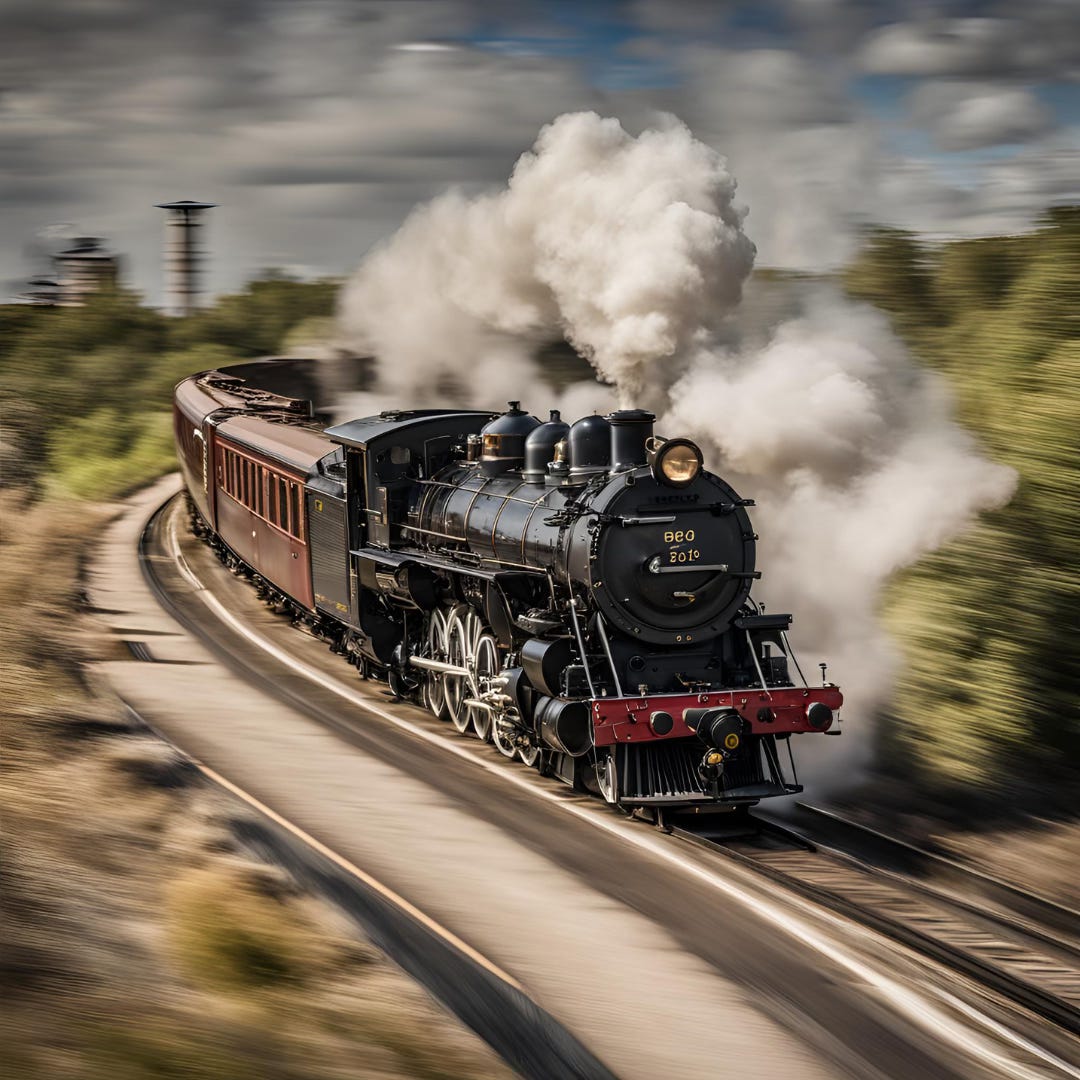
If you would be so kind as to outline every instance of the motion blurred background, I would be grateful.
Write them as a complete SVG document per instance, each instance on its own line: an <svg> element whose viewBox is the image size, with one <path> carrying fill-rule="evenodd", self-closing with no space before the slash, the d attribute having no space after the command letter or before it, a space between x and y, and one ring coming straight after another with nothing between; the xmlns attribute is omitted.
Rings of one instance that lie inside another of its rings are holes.
<svg viewBox="0 0 1080 1080"><path fill-rule="evenodd" d="M1074 486L1080 411L1077 346L1080 143L1080 7L1065 0L1040 0L1026 5L805 2L752 3L274 3L163 5L145 0L6 2L1 126L8 181L0 198L4 242L0 266L12 304L2 308L5 482L82 498L108 498L169 466L168 387L186 372L249 356L342 344L334 323L339 283L421 203L451 187L468 198L502 185L541 127L565 111L590 110L618 118L631 136L674 115L726 159L757 255L753 283L825 281L882 310L919 364L946 376L958 416L990 458L1020 473L1012 501L894 580L880 600L905 657L885 712L904 721L878 723L878 765L911 781L968 787L1066 807L1078 743L1075 557L1080 529ZM213 201L205 226L204 310L187 319L163 318L160 201L182 197ZM120 284L77 308L35 309L53 255L91 233L114 254ZM125 406L133 390L161 411L131 414ZM400 321L422 300L403 279Z"/></svg>
<svg viewBox="0 0 1080 1080"><path fill-rule="evenodd" d="M1080 5L1069 0L1017 3L776 0L772 2L336 2L96 0L2 0L0 143L5 175L0 202L0 382L5 627L1 628L10 716L31 721L16 738L9 815L31 837L68 794L46 777L55 758L52 726L101 718L78 673L88 653L66 617L79 588L79 567L112 501L173 468L169 391L182 375L249 357L289 353L350 358L365 352L341 296L356 284L415 207L453 188L465 208L502 189L544 125L569 112L618 118L629 140L679 121L727 162L742 230L757 249L741 309L749 322L721 355L753 375L778 370L778 387L822 371L813 391L827 395L836 378L867 393L849 444L861 466L839 478L808 438L803 463L781 454L759 474L716 432L708 464L721 475L734 469L783 503L811 473L833 522L813 541L902 534L912 516L941 523L873 561L790 562L813 633L802 647L839 650L830 678L859 688L858 722L844 735L859 753L818 766L851 782L845 797L886 816L915 813L924 826L1035 831L1073 821L1080 787L1080 511L1077 446L1080 429ZM160 202L192 198L216 204L205 216L201 307L181 319L165 314ZM949 446L983 471L910 467L894 499L868 493L896 448L881 427L915 431L916 387L931 387ZM549 397L595 376L552 332L573 322L563 312L526 334ZM226 912L226 885L178 884L176 941L193 941L191 926L252 923L250 912ZM90 236L109 267L92 288L72 291L60 254ZM262 942L299 988L318 967L288 930L273 928ZM37 857L18 858L16 895L46 895ZM63 965L62 938L24 959L28 971ZM265 970L242 960L236 980L245 996L263 993ZM144 1050L105 1042L99 1061L135 1060ZM1014 872L1035 874L1030 845L1018 844ZM867 645L829 638L847 619ZM401 289L401 319L429 298ZM670 398L663 403L690 428L700 421ZM72 844L44 831L38 851ZM814 338L812 354L782 348Z"/></svg>
<svg viewBox="0 0 1080 1080"><path fill-rule="evenodd" d="M155 304L161 297L157 235L145 206L171 198L202 198L230 208L215 224L215 255L207 285L213 293L232 290L269 265L306 277L347 272L372 243L391 234L411 207L453 184L474 191L502 181L543 124L568 111L593 109L639 131L661 110L673 112L730 160L762 266L815 271L843 266L856 252L861 225L894 225L934 238L1003 234L1030 228L1042 210L1077 197L1077 125L1080 121L1080 13L1070 0L1034 0L1030 3L800 0L755 3L693 2L357 2L252 0L226 5L200 0L178 6L147 0L5 0L3 140L6 181L0 211L4 245L0 274L13 292L27 272L23 248L42 227L70 221L86 234L101 235L130 257L129 282Z"/></svg>

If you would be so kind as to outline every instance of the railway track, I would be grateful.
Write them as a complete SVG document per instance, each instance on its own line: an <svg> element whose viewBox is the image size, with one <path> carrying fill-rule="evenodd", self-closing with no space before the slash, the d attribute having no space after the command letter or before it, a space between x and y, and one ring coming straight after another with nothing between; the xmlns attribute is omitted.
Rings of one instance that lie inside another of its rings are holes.
<svg viewBox="0 0 1080 1080"><path fill-rule="evenodd" d="M767 819L781 825L786 822L817 837L820 841L880 868L903 874L912 882L938 894L945 893L952 901L973 906L973 897L981 900L983 910L1022 928L1028 935L1070 953L1080 963L1080 912L939 853L915 845L860 822L835 810L799 802L783 821L771 815Z"/></svg>
<svg viewBox="0 0 1080 1080"><path fill-rule="evenodd" d="M1003 912L864 859L779 823L774 817L748 817L727 826L708 825L707 819L671 820L666 825L677 838L709 848L796 893L919 954L1072 1035L1080 1037L1080 947L1062 933L1015 919ZM1022 894L1030 908L1043 899Z"/></svg>
<svg viewBox="0 0 1080 1080"><path fill-rule="evenodd" d="M1003 1010L1027 1017L1013 1035L1004 1031L1000 1023L967 1007L961 1023L974 1017L983 1030L1043 1059L1064 1075L1080 1076L1068 1048L1080 1033L1080 976L1076 964L1080 950L1065 931L1037 924L1033 914L1016 925L961 898L938 894L935 888L914 878L911 866L882 867L784 826L763 814L740 834L710 834L701 822L675 822L670 829L677 837L708 848L849 921L868 928L941 967L968 987L965 997L979 1009L979 999L998 1003L991 1012ZM162 586L148 553L153 549L165 556L193 589L207 588L190 571L173 538L162 544L159 533L166 506L148 523L142 537L143 572L160 602L177 614L169 589ZM1049 1022L1059 1032L1045 1052L1030 1041L1037 1037L1032 1019ZM657 829L649 840L644 829L639 846L650 850L666 842ZM663 856L681 867L686 861L673 844ZM497 772L516 787L526 787L500 767ZM960 1005L946 990L931 996ZM457 756L473 758L467 739ZM916 1017L922 1007L909 1000L904 1005ZM694 872L713 883L711 874L703 869ZM562 809L588 819L570 805ZM1036 1075L1025 1069L1012 1075ZM957 1034L958 1044L964 1044L965 1035Z"/></svg>
<svg viewBox="0 0 1080 1080"><path fill-rule="evenodd" d="M819 837L831 846L863 860L905 875L938 893L945 892L955 901L977 896L991 910L1023 926L1024 931L1049 945L1064 948L1080 959L1080 912L963 863L946 855L920 847L857 821L838 811L798 801L786 821Z"/></svg>
<svg viewBox="0 0 1080 1080"><path fill-rule="evenodd" d="M493 1048L519 1074L532 1080L547 1080L554 1076L588 1080L616 1080L615 1074L571 1032L531 998L524 987L498 965L399 894L266 805L251 794L191 755L128 703L124 704L132 718L180 752L203 777L253 812L255 817L238 816L230 823L235 837L259 857L278 865L353 918L388 956ZM182 625L193 627L161 579L151 553L160 549L159 532L172 501L159 508L145 524L139 542L140 565L146 582L158 602ZM203 589L177 552L169 554L186 581L196 589ZM149 649L130 649L135 659L153 663Z"/></svg>

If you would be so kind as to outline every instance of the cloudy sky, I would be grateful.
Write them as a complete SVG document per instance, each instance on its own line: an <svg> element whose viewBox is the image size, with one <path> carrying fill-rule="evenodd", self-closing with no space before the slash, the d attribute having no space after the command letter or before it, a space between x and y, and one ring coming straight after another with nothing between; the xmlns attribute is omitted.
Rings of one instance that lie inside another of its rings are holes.
<svg viewBox="0 0 1080 1080"><path fill-rule="evenodd" d="M127 281L160 301L161 200L192 198L221 204L211 213L209 286L215 291L234 288L262 267L280 266L302 275L340 274L353 269L370 246L393 231L412 206L453 184L473 192L501 183L543 124L565 111L587 109L618 117L635 133L661 111L673 112L730 159L761 264L809 269L838 265L850 254L860 224L887 221L937 236L1022 230L1049 204L1080 200L1080 0L1028 0L1003 3L846 0L625 0L531 3L488 0L183 0L0 0L0 215L0 281L7 291L42 266L36 260L56 235L99 234L125 255Z"/></svg>

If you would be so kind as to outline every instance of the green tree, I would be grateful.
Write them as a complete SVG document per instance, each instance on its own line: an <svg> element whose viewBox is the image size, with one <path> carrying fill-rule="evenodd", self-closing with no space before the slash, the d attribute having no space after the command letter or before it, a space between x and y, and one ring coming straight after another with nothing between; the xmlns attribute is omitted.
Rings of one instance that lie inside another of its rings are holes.
<svg viewBox="0 0 1080 1080"><path fill-rule="evenodd" d="M267 271L259 278L252 281L239 293L222 297L212 306L174 324L172 340L176 347L182 348L201 343L218 345L229 349L239 358L272 354L279 349L290 329L306 319L334 314L339 285L330 280L308 283L298 282L279 272Z"/></svg>
<svg viewBox="0 0 1080 1080"><path fill-rule="evenodd" d="M252 282L239 294L220 298L210 308L183 319L170 318L143 305L137 294L122 290L97 293L81 308L40 308L16 305L0 306L0 402L4 422L0 437L0 476L6 485L17 484L62 497L111 498L169 469L174 464L170 415L172 387L184 376L256 356L277 353L293 328L306 320L311 327L333 314L337 288L334 282L302 283L272 273Z"/></svg>
<svg viewBox="0 0 1080 1080"><path fill-rule="evenodd" d="M866 231L862 247L855 260L843 273L843 283L851 296L874 304L889 314L897 330L915 345L929 329L940 325L942 318L936 295L931 253L911 233L895 228L875 227Z"/></svg>
<svg viewBox="0 0 1080 1080"><path fill-rule="evenodd" d="M1080 650L1074 630L1080 623L1080 502L1077 498L1080 409L1080 210L1071 208L1054 211L1028 236L954 242L943 246L925 266L936 303L919 323L912 307L896 322L920 356L946 373L956 392L961 420L978 434L994 457L1018 470L1020 481L1014 500L968 534L902 576L893 588L888 614L908 659L884 739L884 757L932 786L959 785L1023 799L1035 806L1068 805L1080 788Z"/></svg>

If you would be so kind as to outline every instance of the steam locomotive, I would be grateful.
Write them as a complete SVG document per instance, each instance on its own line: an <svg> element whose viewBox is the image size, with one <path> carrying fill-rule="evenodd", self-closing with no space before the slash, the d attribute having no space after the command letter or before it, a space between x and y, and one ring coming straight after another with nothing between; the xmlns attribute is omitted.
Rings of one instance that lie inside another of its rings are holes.
<svg viewBox="0 0 1080 1080"><path fill-rule="evenodd" d="M195 531L213 544L229 567L251 577L260 595L321 635L365 675L385 679L395 696L415 700L460 731L491 741L500 752L626 808L724 808L800 791L789 739L795 733L836 733L842 696L835 684L808 685L787 640L791 615L766 613L749 598L758 571L748 501L704 467L701 450L689 439L655 437L651 412L626 409L565 424L556 411L543 423L512 402L504 413L451 409L394 410L334 425L318 411L311 388L318 361L263 360L191 376L175 387L175 438Z"/></svg>

